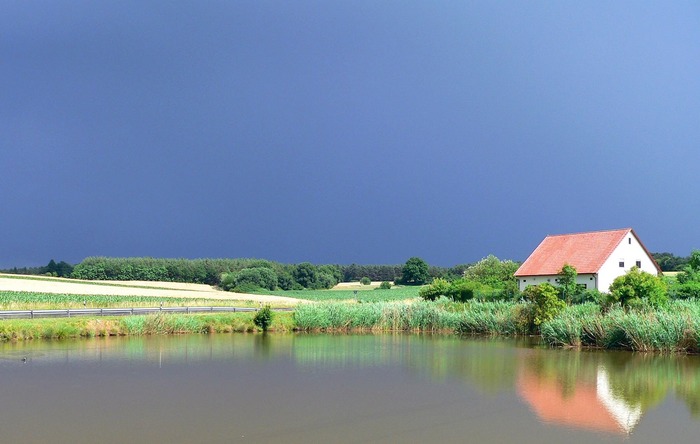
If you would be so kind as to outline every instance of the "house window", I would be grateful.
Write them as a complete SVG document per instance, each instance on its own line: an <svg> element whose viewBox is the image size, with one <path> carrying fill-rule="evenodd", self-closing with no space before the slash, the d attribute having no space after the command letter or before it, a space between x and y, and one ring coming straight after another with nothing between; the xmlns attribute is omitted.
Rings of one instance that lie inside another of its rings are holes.
<svg viewBox="0 0 700 444"><path fill-rule="evenodd" d="M641 269L641 261L636 261L636 267Z"/></svg>
<svg viewBox="0 0 700 444"><path fill-rule="evenodd" d="M633 243L631 242L631 238L628 238L628 244L629 244Z"/></svg>
<svg viewBox="0 0 700 444"><path fill-rule="evenodd" d="M593 277L590 277L589 280L593 280Z"/></svg>
<svg viewBox="0 0 700 444"><path fill-rule="evenodd" d="M624 261L620 261L619 263L619 267L622 268L624 268L625 264Z"/></svg>

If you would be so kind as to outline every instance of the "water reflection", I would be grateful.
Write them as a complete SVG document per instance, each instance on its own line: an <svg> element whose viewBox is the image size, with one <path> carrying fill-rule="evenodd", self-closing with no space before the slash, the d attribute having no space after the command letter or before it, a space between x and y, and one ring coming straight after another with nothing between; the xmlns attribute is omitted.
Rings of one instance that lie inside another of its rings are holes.
<svg viewBox="0 0 700 444"><path fill-rule="evenodd" d="M464 393L478 392L483 399L503 398L506 405L517 407L530 420L536 419L547 427L552 425L613 435L627 436L643 424L645 416L671 398L681 400L695 419L700 418L700 357L647 355L618 352L598 352L536 348L526 342L492 339L464 339L448 336L411 335L240 335L125 338L113 338L77 341L36 342L0 345L0 370L43 368L49 372L59 366L68 367L72 373L79 367L102 365L109 367L128 365L146 366L158 372L204 362L216 363L218 367L232 363L255 363L254 374L265 368L278 367L280 373L323 374L326 382L335 371L344 384L350 374L388 374L389 369L413 375L417 380L463 388ZM456 406L466 412L483 407L464 403ZM289 406L290 411L297 411L299 403ZM306 397L290 391L288 397ZM326 392L318 395L322 399L329 396Z"/></svg>

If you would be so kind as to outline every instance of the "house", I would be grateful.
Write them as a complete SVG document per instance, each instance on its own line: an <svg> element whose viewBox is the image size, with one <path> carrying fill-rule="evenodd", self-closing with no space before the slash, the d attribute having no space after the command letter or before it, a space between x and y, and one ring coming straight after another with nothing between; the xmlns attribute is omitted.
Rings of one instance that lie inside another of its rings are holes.
<svg viewBox="0 0 700 444"><path fill-rule="evenodd" d="M614 391L607 369L601 364L597 369L594 381L577 378L573 381L568 381L570 386L561 382L567 378L554 378L544 376L535 371L524 368L519 371L517 382L517 390L519 395L529 406L542 422L587 430L592 430L614 434L629 435L642 417L643 411L641 402L630 402Z"/></svg>
<svg viewBox="0 0 700 444"><path fill-rule="evenodd" d="M662 274L659 266L631 228L624 229L555 235L548 235L531 254L515 273L521 291L530 285L536 285L546 282L556 285L558 276L563 266L567 263L577 269L577 283L583 288L607 292L614 279L624 274L635 266L642 271L657 275Z"/></svg>

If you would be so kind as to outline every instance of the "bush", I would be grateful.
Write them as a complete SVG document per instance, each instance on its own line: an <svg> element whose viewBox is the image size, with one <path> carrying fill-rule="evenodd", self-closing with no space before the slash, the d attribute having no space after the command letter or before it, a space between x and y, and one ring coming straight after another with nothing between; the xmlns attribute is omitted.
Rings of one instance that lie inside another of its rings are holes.
<svg viewBox="0 0 700 444"><path fill-rule="evenodd" d="M449 285L446 295L454 301L457 302L465 302L472 299L483 290L485 290L485 286L477 282L464 279L457 279Z"/></svg>
<svg viewBox="0 0 700 444"><path fill-rule="evenodd" d="M668 300L666 285L662 279L645 272L640 271L637 267L633 267L626 274L615 279L610 287L609 301L614 303L618 302L623 306L635 306L641 304L643 300L655 307L665 306Z"/></svg>
<svg viewBox="0 0 700 444"><path fill-rule="evenodd" d="M371 281L369 277L363 277L360 279L360 283L363 285L370 285L371 283Z"/></svg>
<svg viewBox="0 0 700 444"><path fill-rule="evenodd" d="M274 270L266 267L256 267L254 268L246 268L236 273L225 273L221 278L221 286L224 290L231 291L247 292L262 289L274 290L277 286L277 276Z"/></svg>
<svg viewBox="0 0 700 444"><path fill-rule="evenodd" d="M550 320L556 316L566 305L558 296L558 291L555 287L548 283L544 283L536 286L528 286L523 292L523 296L534 305L532 316L532 322L534 326L539 327L542 323Z"/></svg>
<svg viewBox="0 0 700 444"><path fill-rule="evenodd" d="M420 297L425 300L433 301L442 296L447 296L450 288L450 284L447 280L440 278L435 278L431 284L427 286L420 289L419 294Z"/></svg>
<svg viewBox="0 0 700 444"><path fill-rule="evenodd" d="M674 290L674 295L676 298L683 299L693 298L700 299L700 281L688 281L684 283L677 285L673 288Z"/></svg>
<svg viewBox="0 0 700 444"><path fill-rule="evenodd" d="M264 307L259 310L256 314L253 319L254 324L265 332L269 327L272 322L273 313L269 305L265 305Z"/></svg>
<svg viewBox="0 0 700 444"><path fill-rule="evenodd" d="M386 290L391 289L392 285L389 281L382 281L378 288L381 289Z"/></svg>

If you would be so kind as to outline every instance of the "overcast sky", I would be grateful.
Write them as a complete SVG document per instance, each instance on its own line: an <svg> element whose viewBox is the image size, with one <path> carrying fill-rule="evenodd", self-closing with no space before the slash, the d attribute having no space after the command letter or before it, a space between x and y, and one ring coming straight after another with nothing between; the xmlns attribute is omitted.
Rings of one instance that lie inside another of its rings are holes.
<svg viewBox="0 0 700 444"><path fill-rule="evenodd" d="M651 251L688 255L700 242L700 2L455 1L112 1L6 1L0 3L0 267L46 264L52 258L74 263L93 255L175 257L257 257L285 262L344 263L402 263L411 255L444 266L475 261L489 254L522 261L547 234L632 227Z"/></svg>

